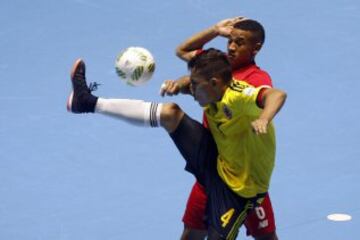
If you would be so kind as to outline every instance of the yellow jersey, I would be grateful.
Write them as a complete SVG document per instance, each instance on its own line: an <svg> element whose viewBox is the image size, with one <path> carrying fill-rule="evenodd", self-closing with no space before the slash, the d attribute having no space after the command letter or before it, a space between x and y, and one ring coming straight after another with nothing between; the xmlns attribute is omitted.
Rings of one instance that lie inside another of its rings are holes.
<svg viewBox="0 0 360 240"><path fill-rule="evenodd" d="M217 170L219 175L222 179L234 192L243 197L248 198L253 197L268 190L275 159L275 131L272 123L269 124L267 134L257 135L252 131L251 122L258 118L262 110L256 104L257 97L259 92L263 87L255 88L243 81L233 81L227 89L224 95L220 101L206 106L204 110L209 123L209 127L217 145L219 153L217 163Z"/></svg>

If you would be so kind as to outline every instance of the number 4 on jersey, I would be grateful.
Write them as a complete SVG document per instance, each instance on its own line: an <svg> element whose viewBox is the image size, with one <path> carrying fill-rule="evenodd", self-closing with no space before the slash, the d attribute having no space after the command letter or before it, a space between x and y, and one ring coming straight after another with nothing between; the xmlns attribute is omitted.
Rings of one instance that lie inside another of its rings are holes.
<svg viewBox="0 0 360 240"><path fill-rule="evenodd" d="M226 212L226 213L221 216L222 226L224 229L226 226L229 222L233 215L235 211L234 207L233 209L232 207L231 209Z"/></svg>

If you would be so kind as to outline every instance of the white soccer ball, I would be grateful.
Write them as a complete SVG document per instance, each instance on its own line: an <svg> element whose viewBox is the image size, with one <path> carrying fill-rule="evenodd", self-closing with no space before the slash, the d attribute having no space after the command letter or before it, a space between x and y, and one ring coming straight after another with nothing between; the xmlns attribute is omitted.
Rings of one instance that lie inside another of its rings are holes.
<svg viewBox="0 0 360 240"><path fill-rule="evenodd" d="M151 53L147 49L140 47L129 47L121 52L117 57L115 63L115 67L117 75L124 81L128 84L132 86L139 86L145 83L150 80L155 70L155 62L153 57Z"/></svg>

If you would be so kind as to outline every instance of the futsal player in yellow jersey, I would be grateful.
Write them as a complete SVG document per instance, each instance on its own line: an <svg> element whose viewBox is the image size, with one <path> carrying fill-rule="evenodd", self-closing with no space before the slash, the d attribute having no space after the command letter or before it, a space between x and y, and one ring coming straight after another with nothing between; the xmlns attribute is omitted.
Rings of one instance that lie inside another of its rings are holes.
<svg viewBox="0 0 360 240"><path fill-rule="evenodd" d="M231 66L225 54L218 50L208 49L189 62L191 82L191 92L197 102L204 107L210 124L210 130L184 113L179 106L174 103L166 103L160 104L129 99L107 99L94 96L86 84L85 73L85 63L80 59L75 62L71 73L72 91L67 102L67 110L74 113L83 113L92 112L111 116L135 125L154 127L161 126L167 131L182 155L186 161L186 170L192 173L205 188L208 197L206 213L209 240L235 239L238 234L238 230L244 221L248 212L253 208L266 193L273 166L275 146L273 129L270 122L285 102L286 94L278 89L261 88L257 89L241 84L232 84ZM234 138L238 144L233 144Z"/></svg>
<svg viewBox="0 0 360 240"><path fill-rule="evenodd" d="M267 129L267 134L259 136L255 134L250 126L252 122L258 118L262 110L257 105L257 101L258 93L264 88L255 88L244 82L238 81L232 81L220 101L205 107L205 111L210 129L214 137L219 153L217 164L217 169L220 176L227 185L237 194L244 197L253 197L260 193L264 193L268 190L270 178L273 169L275 156L275 132L272 124L270 123Z"/></svg>

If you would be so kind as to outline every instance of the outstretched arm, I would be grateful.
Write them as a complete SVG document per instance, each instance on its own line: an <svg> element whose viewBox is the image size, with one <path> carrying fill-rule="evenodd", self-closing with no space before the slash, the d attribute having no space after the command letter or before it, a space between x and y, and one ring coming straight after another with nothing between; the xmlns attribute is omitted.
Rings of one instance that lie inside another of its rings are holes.
<svg viewBox="0 0 360 240"><path fill-rule="evenodd" d="M234 17L236 18L231 18L223 20L212 26L192 36L179 45L176 49L176 55L183 60L187 62L196 55L196 51L203 48L204 45L213 39L218 36L228 37L229 36L234 24L245 19L244 17Z"/></svg>
<svg viewBox="0 0 360 240"><path fill-rule="evenodd" d="M171 96L176 95L180 93L185 94L191 94L190 89L190 77L187 75L185 75L176 80L168 80L164 81L160 88L160 95L163 96L168 95L166 96Z"/></svg>
<svg viewBox="0 0 360 240"><path fill-rule="evenodd" d="M215 26L213 26L196 34L187 39L176 48L176 55L181 59L187 62L191 60L196 54L196 51L203 48L204 45L213 39L218 36L218 33Z"/></svg>
<svg viewBox="0 0 360 240"><path fill-rule="evenodd" d="M263 134L267 133L267 129L268 125L280 110L285 102L287 95L285 92L277 89L270 88L268 89L263 90L262 96L263 110L260 115L258 119L257 119L251 123L253 129L256 134Z"/></svg>

